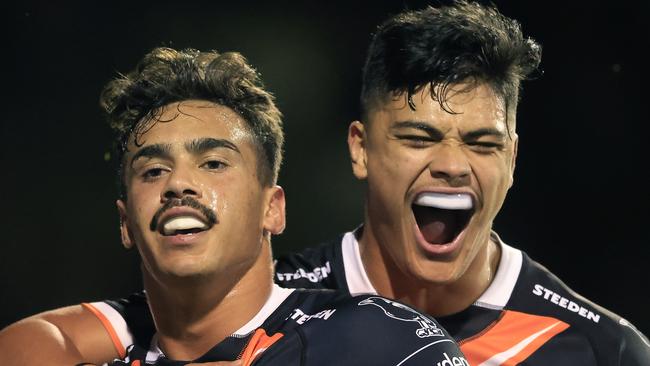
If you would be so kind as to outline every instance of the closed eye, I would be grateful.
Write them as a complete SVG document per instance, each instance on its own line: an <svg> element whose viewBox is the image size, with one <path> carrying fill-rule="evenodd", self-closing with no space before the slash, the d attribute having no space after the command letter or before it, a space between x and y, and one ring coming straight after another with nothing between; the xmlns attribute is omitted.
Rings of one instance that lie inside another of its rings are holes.
<svg viewBox="0 0 650 366"><path fill-rule="evenodd" d="M417 148L419 147L423 147L427 146L432 143L436 142L436 140L430 136L426 135L415 135L405 134L403 135L396 135L397 138L404 141L409 145Z"/></svg>
<svg viewBox="0 0 650 366"><path fill-rule="evenodd" d="M489 152L493 151L502 150L505 146L501 143L492 142L484 141L475 141L473 142L468 142L467 145L468 145L474 150L480 152Z"/></svg>

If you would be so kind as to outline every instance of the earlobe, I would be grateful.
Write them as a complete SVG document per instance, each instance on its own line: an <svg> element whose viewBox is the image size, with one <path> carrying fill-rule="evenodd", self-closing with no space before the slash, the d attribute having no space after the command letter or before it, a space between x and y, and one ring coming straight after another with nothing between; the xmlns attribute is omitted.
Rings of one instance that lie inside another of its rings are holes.
<svg viewBox="0 0 650 366"><path fill-rule="evenodd" d="M133 247L133 242L130 231L128 227L128 223L125 203L121 200L117 200L116 205L118 210L120 221L120 231L122 243L125 248L129 249Z"/></svg>
<svg viewBox="0 0 650 366"><path fill-rule="evenodd" d="M518 142L519 140L518 135L515 134L513 153L512 160L510 164L510 178L509 189L514 183L514 174L516 165L516 161L518 152Z"/></svg>
<svg viewBox="0 0 650 366"><path fill-rule="evenodd" d="M366 133L364 124L359 121L355 121L350 124L348 131L348 144L353 173L358 179L363 180L367 177Z"/></svg>
<svg viewBox="0 0 650 366"><path fill-rule="evenodd" d="M284 230L286 224L285 205L285 194L281 186L277 186L272 187L264 215L264 220L263 224L264 230L274 235L281 234Z"/></svg>

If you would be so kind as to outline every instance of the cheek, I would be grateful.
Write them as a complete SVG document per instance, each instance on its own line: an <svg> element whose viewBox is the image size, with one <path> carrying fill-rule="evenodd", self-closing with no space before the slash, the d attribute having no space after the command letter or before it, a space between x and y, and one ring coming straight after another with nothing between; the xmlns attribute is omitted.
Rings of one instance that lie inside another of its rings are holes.
<svg viewBox="0 0 650 366"><path fill-rule="evenodd" d="M135 235L140 236L147 231L149 231L149 220L151 220L155 212L155 208L152 204L145 200L140 196L132 196L128 204L128 217L129 225Z"/></svg>
<svg viewBox="0 0 650 366"><path fill-rule="evenodd" d="M202 188L204 193L204 204L211 210L215 213L219 213L225 208L224 206L227 202L223 194L216 190L204 186Z"/></svg>
<svg viewBox="0 0 650 366"><path fill-rule="evenodd" d="M258 226L262 208L262 204L259 191L251 187L251 184L244 184L240 182L223 182L223 181L213 187L226 187L220 190L207 188L204 192L204 196L203 203L216 213L218 221L223 224L222 227L230 226L237 229L233 232L239 232L240 236L243 232L256 232L252 228Z"/></svg>
<svg viewBox="0 0 650 366"><path fill-rule="evenodd" d="M498 157L479 159L475 159L472 165L477 179L484 202L484 204L492 206L496 205L497 210L500 206L510 185L512 174L511 176L510 160L506 157Z"/></svg>
<svg viewBox="0 0 650 366"><path fill-rule="evenodd" d="M237 212L237 210L231 210L232 207L237 207L237 200L243 194L241 187L245 185L238 181L229 175L222 175L218 174L213 176L209 174L200 184L200 189L202 193L201 203L215 213L219 222Z"/></svg>
<svg viewBox="0 0 650 366"><path fill-rule="evenodd" d="M369 175L377 176L379 179L368 178L369 183L376 182L390 189L393 194L398 194L398 190L406 190L410 187L404 185L414 181L422 170L426 167L426 162L428 158L426 151L407 149L396 144L388 144L379 149L371 150L369 154L369 159L368 163Z"/></svg>
<svg viewBox="0 0 650 366"><path fill-rule="evenodd" d="M131 204L130 208L132 212L136 212L138 216L145 215L150 211L152 215L161 203L161 198L160 187L154 183L149 183L145 184L141 183L142 184L133 184L133 188L127 191L128 199Z"/></svg>

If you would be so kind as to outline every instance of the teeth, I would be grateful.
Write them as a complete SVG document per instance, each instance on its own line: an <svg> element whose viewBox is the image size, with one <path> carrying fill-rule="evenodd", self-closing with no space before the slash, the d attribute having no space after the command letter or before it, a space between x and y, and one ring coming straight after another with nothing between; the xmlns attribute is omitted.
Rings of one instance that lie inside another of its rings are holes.
<svg viewBox="0 0 650 366"><path fill-rule="evenodd" d="M473 205L471 196L467 194L447 194L427 192L419 195L414 203L421 206L433 207L437 208L455 210L460 210L471 209Z"/></svg>
<svg viewBox="0 0 650 366"><path fill-rule="evenodd" d="M199 229L203 229L207 228L207 225L198 219L194 217L190 216L178 216L180 217L175 217L166 222L163 227L163 235L169 235L173 233L178 230Z"/></svg>

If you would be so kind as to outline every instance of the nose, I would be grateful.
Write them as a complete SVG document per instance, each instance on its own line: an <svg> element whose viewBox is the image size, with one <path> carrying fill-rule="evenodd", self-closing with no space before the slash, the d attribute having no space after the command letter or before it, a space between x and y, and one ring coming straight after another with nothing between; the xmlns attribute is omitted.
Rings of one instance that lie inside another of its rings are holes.
<svg viewBox="0 0 650 366"><path fill-rule="evenodd" d="M202 191L194 175L190 170L176 167L169 176L161 195L161 203L174 198L182 198L189 195L200 199L202 195Z"/></svg>
<svg viewBox="0 0 650 366"><path fill-rule="evenodd" d="M432 153L431 160L429 164L429 169L430 173L433 178L441 179L447 181L451 187L456 187L469 185L471 177L471 166L464 152L461 147L450 144L446 144L440 143Z"/></svg>

